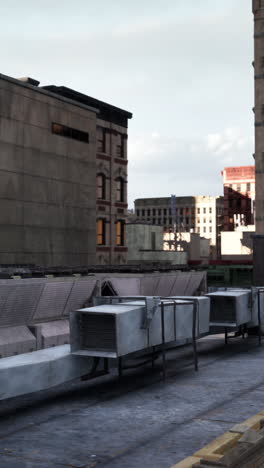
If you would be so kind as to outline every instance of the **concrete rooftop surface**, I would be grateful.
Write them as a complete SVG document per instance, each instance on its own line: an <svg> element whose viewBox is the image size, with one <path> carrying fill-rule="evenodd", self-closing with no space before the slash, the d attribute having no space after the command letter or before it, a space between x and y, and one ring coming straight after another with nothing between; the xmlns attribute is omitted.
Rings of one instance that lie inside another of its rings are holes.
<svg viewBox="0 0 264 468"><path fill-rule="evenodd" d="M226 346L222 336L205 338L198 342L199 360L199 373L193 370L191 345L171 351L167 354L167 380L162 382L161 357L152 370L151 365L126 371L120 382L115 374L84 382L76 382L58 387L54 389L0 402L0 468L61 468L65 467L84 468L169 468L184 458L191 455L235 424L243 421L264 409L264 345L257 347L257 337L230 339Z"/></svg>

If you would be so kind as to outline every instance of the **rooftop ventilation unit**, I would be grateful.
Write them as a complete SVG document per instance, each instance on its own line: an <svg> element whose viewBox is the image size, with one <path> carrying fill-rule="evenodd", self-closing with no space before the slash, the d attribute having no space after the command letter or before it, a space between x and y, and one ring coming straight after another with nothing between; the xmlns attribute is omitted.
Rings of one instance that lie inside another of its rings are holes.
<svg viewBox="0 0 264 468"><path fill-rule="evenodd" d="M239 327L240 325L244 325L251 321L252 317L251 305L250 296L250 291L242 290L231 290L227 291L219 291L206 295L211 298L210 326L235 327Z"/></svg>
<svg viewBox="0 0 264 468"><path fill-rule="evenodd" d="M194 302L181 300L166 300L162 301L158 298L127 298L112 298L120 303L98 305L73 312L70 317L71 341L71 349L74 354L92 356L116 358L151 347L196 337L198 330L196 318L196 308ZM109 298L99 298L104 300L108 302ZM209 320L207 325L209 329Z"/></svg>

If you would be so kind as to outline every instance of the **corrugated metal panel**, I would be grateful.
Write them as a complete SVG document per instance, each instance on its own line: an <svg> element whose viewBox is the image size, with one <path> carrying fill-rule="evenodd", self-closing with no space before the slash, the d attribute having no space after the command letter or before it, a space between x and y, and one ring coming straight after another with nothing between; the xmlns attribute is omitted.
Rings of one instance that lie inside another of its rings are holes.
<svg viewBox="0 0 264 468"><path fill-rule="evenodd" d="M0 287L0 327L25 325L31 322L35 310L40 296L43 289L43 284L36 284L34 285L21 283L18 285L11 284Z"/></svg>
<svg viewBox="0 0 264 468"><path fill-rule="evenodd" d="M160 277L158 276L146 276L142 278L141 277L141 281L140 294L144 296L155 296L156 294L157 289Z"/></svg>
<svg viewBox="0 0 264 468"><path fill-rule="evenodd" d="M123 296L121 295L130 296L136 296L140 295L140 278L129 278L125 277L127 278L109 278L107 279L112 285L117 294L118 295Z"/></svg>
<svg viewBox="0 0 264 468"><path fill-rule="evenodd" d="M72 288L65 308L63 314L64 316L68 316L70 312L80 308L84 307L89 300L90 300L94 290L97 283L97 279L90 279L88 280L76 280Z"/></svg>
<svg viewBox="0 0 264 468"><path fill-rule="evenodd" d="M38 304L37 309L34 315L34 321L44 321L53 318L59 318L63 315L64 309L70 294L71 290L73 286L73 281L57 281L54 282L46 283Z"/></svg>
<svg viewBox="0 0 264 468"><path fill-rule="evenodd" d="M191 278L190 276L190 280L187 284L186 289L184 295L194 295L199 288L206 275L206 273L204 272L190 272Z"/></svg>
<svg viewBox="0 0 264 468"><path fill-rule="evenodd" d="M177 274L175 276L169 275L162 275L159 280L158 287L157 285L157 290L154 295L166 297L171 295L171 293L174 283L175 283Z"/></svg>
<svg viewBox="0 0 264 468"><path fill-rule="evenodd" d="M190 272L181 272L176 278L176 279L171 292L170 295L175 296L179 295L183 295L187 294L185 292L187 289L188 282L190 281Z"/></svg>

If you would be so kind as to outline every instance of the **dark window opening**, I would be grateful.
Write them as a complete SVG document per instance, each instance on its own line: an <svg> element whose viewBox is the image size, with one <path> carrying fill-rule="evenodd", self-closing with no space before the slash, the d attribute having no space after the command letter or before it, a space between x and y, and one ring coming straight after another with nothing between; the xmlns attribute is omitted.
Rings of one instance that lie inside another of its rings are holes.
<svg viewBox="0 0 264 468"><path fill-rule="evenodd" d="M56 123L52 123L52 133L65 137L77 140L82 142L89 143L89 134L86 132L81 131L67 126Z"/></svg>
<svg viewBox="0 0 264 468"><path fill-rule="evenodd" d="M97 127L97 151L100 152L105 153L106 151L106 129L101 127Z"/></svg>
<svg viewBox="0 0 264 468"><path fill-rule="evenodd" d="M103 199L103 201L106 197L106 178L104 174L98 174L97 177L97 198L99 199Z"/></svg>
<svg viewBox="0 0 264 468"><path fill-rule="evenodd" d="M120 134L118 134L117 138L116 153L117 157L124 158L124 136Z"/></svg>
<svg viewBox="0 0 264 468"><path fill-rule="evenodd" d="M120 176L116 181L116 198L118 202L124 202L125 197L124 194L124 181ZM143 216L143 213L142 214Z"/></svg>

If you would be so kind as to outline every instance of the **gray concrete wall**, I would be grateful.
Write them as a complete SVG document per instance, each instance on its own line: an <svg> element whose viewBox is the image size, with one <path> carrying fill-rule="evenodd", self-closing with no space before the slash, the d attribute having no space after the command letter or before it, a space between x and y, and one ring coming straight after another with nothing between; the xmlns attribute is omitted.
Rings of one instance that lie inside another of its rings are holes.
<svg viewBox="0 0 264 468"><path fill-rule="evenodd" d="M95 159L96 133L96 113L41 92L37 87L22 84L13 80L7 80L1 76L0 81L0 208L1 212L0 223L0 263L33 263L45 266L60 265L77 265L95 263L96 247L96 163ZM65 125L89 133L89 144L53 134L51 128L53 122Z"/></svg>

